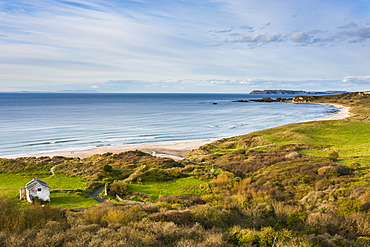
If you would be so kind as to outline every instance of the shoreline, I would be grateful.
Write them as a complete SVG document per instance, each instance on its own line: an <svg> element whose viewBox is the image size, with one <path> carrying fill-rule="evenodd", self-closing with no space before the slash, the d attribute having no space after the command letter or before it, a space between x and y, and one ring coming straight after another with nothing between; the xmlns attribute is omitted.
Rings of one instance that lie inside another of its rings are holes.
<svg viewBox="0 0 370 247"><path fill-rule="evenodd" d="M126 145L115 147L98 147L90 149L82 150L76 150L47 153L36 155L33 157L46 157L63 156L68 158L72 158L77 157L83 159L91 156L95 154L103 154L108 152L115 153L119 153L127 151L133 151L138 150L152 155L158 157L164 157L173 159L176 161L183 159L183 155L187 152L197 148L203 145L213 142L223 138L215 138L211 139L201 139L195 140L175 141L159 142L139 144ZM333 115L327 117L311 120L312 121L337 120L346 119L344 118L350 117L350 108L339 104L321 103L313 103L316 104L321 104L330 105L340 109Z"/></svg>
<svg viewBox="0 0 370 247"><path fill-rule="evenodd" d="M351 107L344 106L339 104L323 103L312 103L314 104L318 104L334 106L335 107L340 109L336 112L336 114L326 117L313 120L314 121L332 120L341 120L350 117L351 115L350 111Z"/></svg>
<svg viewBox="0 0 370 247"><path fill-rule="evenodd" d="M79 157L81 159L89 157L95 154L103 154L108 152L115 153L119 153L127 151L133 151L138 150L152 155L158 157L164 157L173 159L176 161L183 159L183 155L187 152L197 148L203 145L219 140L219 138L214 138L212 139L200 139L196 140L174 141L159 142L139 144L126 145L114 147L98 147L90 149L84 150L80 150L64 151L56 152L34 155L34 157L43 157L47 156L51 157L58 156L63 156L69 158Z"/></svg>

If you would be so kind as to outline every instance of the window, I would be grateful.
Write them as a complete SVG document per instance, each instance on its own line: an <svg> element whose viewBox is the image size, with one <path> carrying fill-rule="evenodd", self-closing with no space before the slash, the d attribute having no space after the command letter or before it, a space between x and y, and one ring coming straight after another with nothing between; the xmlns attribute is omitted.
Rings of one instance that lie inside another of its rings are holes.
<svg viewBox="0 0 370 247"><path fill-rule="evenodd" d="M38 191L41 191L41 188L38 188Z"/></svg>

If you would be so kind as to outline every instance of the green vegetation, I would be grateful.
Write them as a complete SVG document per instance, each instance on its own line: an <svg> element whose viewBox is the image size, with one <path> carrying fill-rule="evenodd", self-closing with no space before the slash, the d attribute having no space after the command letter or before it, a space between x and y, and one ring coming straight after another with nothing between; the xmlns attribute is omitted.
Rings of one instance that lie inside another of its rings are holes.
<svg viewBox="0 0 370 247"><path fill-rule="evenodd" d="M301 102L326 102L352 106L353 116L347 120L309 122L288 125L221 140L203 146L188 153L180 163L169 159L154 157L139 151L134 151L117 154L108 153L81 160L60 157L46 158L0 159L0 193L9 195L0 199L0 237L0 246L75 246L82 243L86 246L267 246L370 246L370 132L369 109L370 93L349 93L348 94L324 96L303 96L294 100ZM15 191L32 177L37 175L54 188L59 188L61 192L51 193L51 203L43 208L36 204L20 207ZM104 185L110 202L97 205L88 195ZM78 212L67 208L87 208ZM51 176L50 168L54 167L55 176ZM126 200L119 203L116 195Z"/></svg>
<svg viewBox="0 0 370 247"><path fill-rule="evenodd" d="M51 205L52 207L73 208L86 208L98 204L98 202L92 198L86 198L86 196L81 195L74 193L68 192L70 193L62 192L52 192L50 196L51 200Z"/></svg>
<svg viewBox="0 0 370 247"><path fill-rule="evenodd" d="M191 177L181 178L173 180L166 182L147 182L139 184L130 184L129 186L133 192L144 193L148 195L154 200L158 199L158 197L165 195L202 195L207 192L208 184L206 181L201 180Z"/></svg>

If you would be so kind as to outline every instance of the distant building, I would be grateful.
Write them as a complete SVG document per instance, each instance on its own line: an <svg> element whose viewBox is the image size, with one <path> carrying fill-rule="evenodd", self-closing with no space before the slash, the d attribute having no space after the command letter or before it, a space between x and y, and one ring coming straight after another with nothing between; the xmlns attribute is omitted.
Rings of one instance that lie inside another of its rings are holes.
<svg viewBox="0 0 370 247"><path fill-rule="evenodd" d="M20 191L20 197L21 199L25 199L29 202L32 203L34 198L36 197L43 201L50 201L50 187L44 182L36 178L32 178L34 179L32 180L26 184L25 188L21 188Z"/></svg>

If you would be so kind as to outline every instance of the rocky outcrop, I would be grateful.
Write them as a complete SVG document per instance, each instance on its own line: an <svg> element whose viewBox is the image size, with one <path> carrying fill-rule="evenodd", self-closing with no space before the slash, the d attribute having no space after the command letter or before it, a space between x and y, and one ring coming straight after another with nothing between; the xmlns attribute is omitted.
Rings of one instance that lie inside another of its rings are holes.
<svg viewBox="0 0 370 247"><path fill-rule="evenodd" d="M320 92L310 91L306 91L298 90L300 91L290 90L254 90L249 94L339 94L347 92L345 91L326 91Z"/></svg>
<svg viewBox="0 0 370 247"><path fill-rule="evenodd" d="M292 101L294 103L306 103L311 102L318 98L318 96L297 96L293 98Z"/></svg>
<svg viewBox="0 0 370 247"><path fill-rule="evenodd" d="M292 100L292 98L279 98L273 99L269 97L264 97L266 98L251 100L249 101L260 102L269 102L267 103L274 102L291 102Z"/></svg>
<svg viewBox="0 0 370 247"><path fill-rule="evenodd" d="M247 100L236 100L231 102L245 102L245 103L250 101Z"/></svg>

